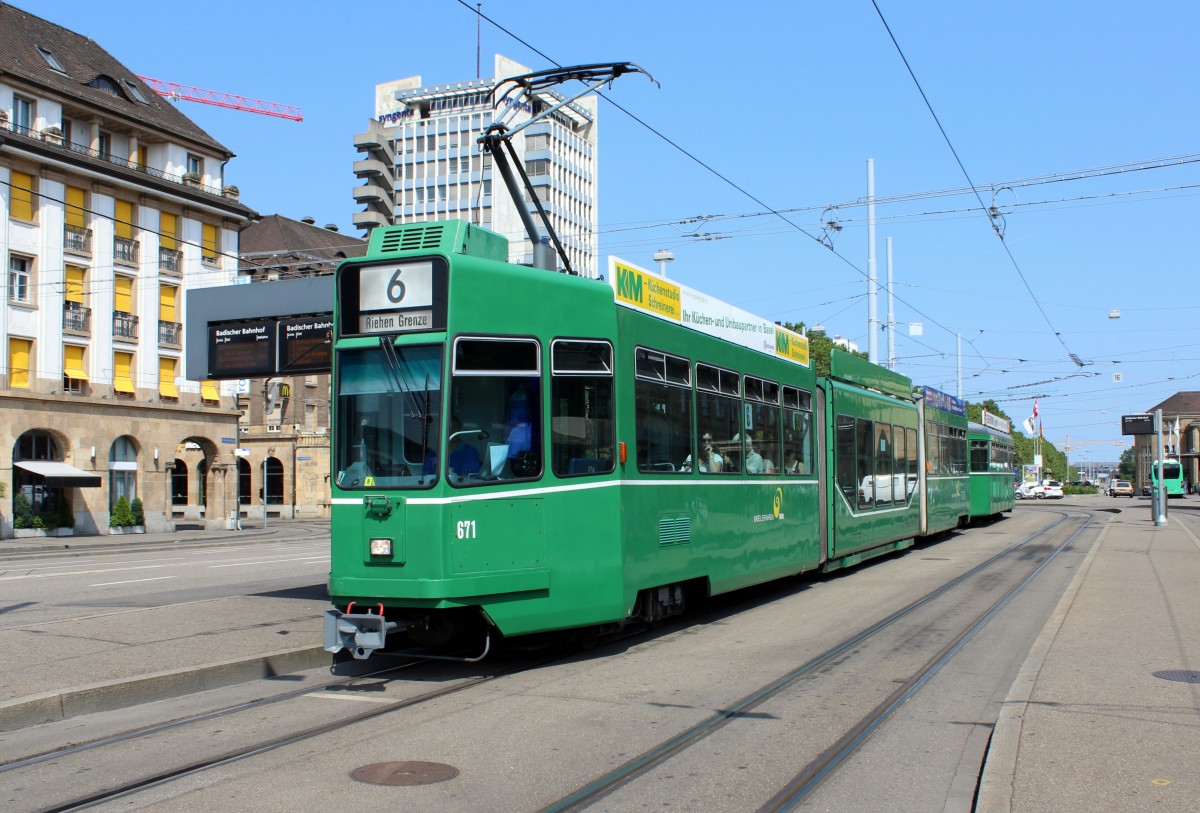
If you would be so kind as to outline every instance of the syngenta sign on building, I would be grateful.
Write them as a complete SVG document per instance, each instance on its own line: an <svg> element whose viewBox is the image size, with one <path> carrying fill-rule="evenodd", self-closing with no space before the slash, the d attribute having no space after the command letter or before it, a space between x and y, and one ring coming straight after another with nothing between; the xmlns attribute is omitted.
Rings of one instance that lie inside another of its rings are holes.
<svg viewBox="0 0 1200 813"><path fill-rule="evenodd" d="M614 290L616 303L760 352L782 358L809 367L809 345L806 337L688 287L670 281L656 274L610 255L608 279Z"/></svg>

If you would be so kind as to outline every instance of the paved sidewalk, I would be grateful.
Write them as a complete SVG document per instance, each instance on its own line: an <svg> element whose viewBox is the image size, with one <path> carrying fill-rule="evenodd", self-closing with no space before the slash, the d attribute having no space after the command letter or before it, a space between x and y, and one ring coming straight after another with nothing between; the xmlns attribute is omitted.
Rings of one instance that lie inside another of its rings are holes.
<svg viewBox="0 0 1200 813"><path fill-rule="evenodd" d="M1147 501L1119 504L1092 498L1087 507L1122 509L1109 520L1030 654L1004 705L993 735L976 810L986 813L1045 811L1192 811L1200 809L1200 511L1171 502L1167 526L1154 526Z"/></svg>
<svg viewBox="0 0 1200 813"><path fill-rule="evenodd" d="M288 520L271 519L264 528L261 519L244 523L241 530L185 528L164 532L126 535L99 535L59 537L10 538L0 540L0 559L9 559L26 555L117 552L135 549L158 549L209 544L236 545L265 540L301 528L318 528L328 531L329 519L324 518Z"/></svg>

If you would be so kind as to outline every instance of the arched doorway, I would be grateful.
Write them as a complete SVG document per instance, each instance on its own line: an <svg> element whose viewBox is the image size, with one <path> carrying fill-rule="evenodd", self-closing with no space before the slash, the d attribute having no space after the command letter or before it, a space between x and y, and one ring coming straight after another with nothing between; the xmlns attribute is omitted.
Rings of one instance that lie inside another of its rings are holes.
<svg viewBox="0 0 1200 813"><path fill-rule="evenodd" d="M71 492L76 488L101 486L102 481L99 475L70 466L64 462L64 444L61 438L46 430L32 429L19 436L13 448L14 521L18 520L18 496L28 503L29 513L22 519L43 518L48 527L71 528L75 522L71 504Z"/></svg>
<svg viewBox="0 0 1200 813"><path fill-rule="evenodd" d="M269 457L264 460L265 472L265 502L269 505L282 505L284 501L283 495L284 487L284 471L282 463L276 457Z"/></svg>
<svg viewBox="0 0 1200 813"><path fill-rule="evenodd" d="M188 505L188 480L189 470L185 461L177 458L173 462L170 470L171 474L171 505L176 506L180 505L184 506Z"/></svg>

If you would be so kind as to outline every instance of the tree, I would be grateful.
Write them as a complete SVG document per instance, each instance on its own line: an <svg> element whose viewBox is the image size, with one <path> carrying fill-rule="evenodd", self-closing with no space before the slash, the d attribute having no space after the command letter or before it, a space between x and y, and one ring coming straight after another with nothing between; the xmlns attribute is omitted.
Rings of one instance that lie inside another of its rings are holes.
<svg viewBox="0 0 1200 813"><path fill-rule="evenodd" d="M1136 452L1135 448L1129 448L1122 452L1119 460L1118 473L1118 479L1122 479L1133 480L1136 473Z"/></svg>
<svg viewBox="0 0 1200 813"><path fill-rule="evenodd" d="M129 527L133 526L134 522L132 511L129 502L123 494L114 506L110 515L110 527Z"/></svg>

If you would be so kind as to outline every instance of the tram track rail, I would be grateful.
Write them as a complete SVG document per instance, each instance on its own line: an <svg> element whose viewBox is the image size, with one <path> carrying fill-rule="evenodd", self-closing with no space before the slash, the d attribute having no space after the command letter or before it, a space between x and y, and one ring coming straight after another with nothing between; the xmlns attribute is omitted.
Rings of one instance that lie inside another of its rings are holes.
<svg viewBox="0 0 1200 813"><path fill-rule="evenodd" d="M936 588L694 726L678 734L542 810L583 810L721 729L824 666L846 656L853 648L999 562L1017 553L1071 519L1071 514L1061 512L1057 519ZM39 808L44 813L87 809L265 753L407 709L467 691L493 681L544 666L567 657L561 654L463 680L442 688L254 742L230 748L188 762L150 771L114 786ZM817 759L799 771L764 810L788 810L805 797L870 735L877 727L1000 610L1060 552L1091 524L1091 516L1064 542L930 662L926 670L914 676ZM362 681L381 678L421 665L418 661L357 676L340 679L143 728L0 765L0 777L4 774L224 717ZM687 617L686 624L704 624L704 613Z"/></svg>
<svg viewBox="0 0 1200 813"><path fill-rule="evenodd" d="M1039 539L1078 514L1061 513L1058 519L839 643L687 729L636 756L556 802L540 809L538 813L565 813L588 808L733 723L883 631ZM1038 576L1063 551L1094 523L1091 513L1081 515L1084 522L991 605L961 629L957 635L887 697L847 729L843 735L800 769L759 809L759 813L792 810L812 794L881 725Z"/></svg>

